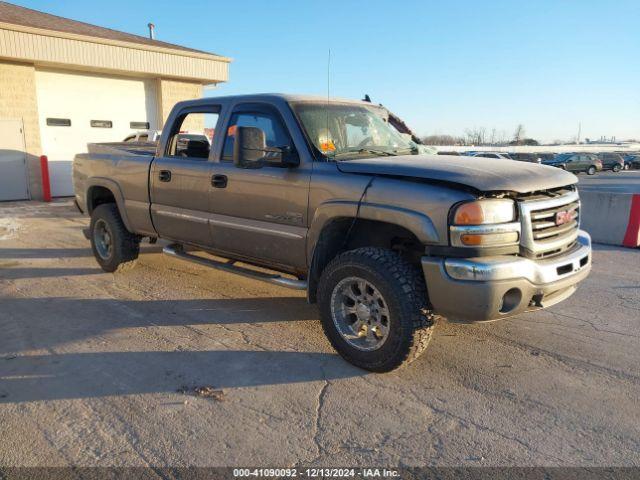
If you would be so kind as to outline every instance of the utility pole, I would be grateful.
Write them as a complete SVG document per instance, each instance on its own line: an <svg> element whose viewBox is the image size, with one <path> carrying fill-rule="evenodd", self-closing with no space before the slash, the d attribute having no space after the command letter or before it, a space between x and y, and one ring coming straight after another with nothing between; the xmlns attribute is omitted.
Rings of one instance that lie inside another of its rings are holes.
<svg viewBox="0 0 640 480"><path fill-rule="evenodd" d="M581 129L581 122L579 122L578 129L578 133L576 139L576 144L578 144L580 143Z"/></svg>

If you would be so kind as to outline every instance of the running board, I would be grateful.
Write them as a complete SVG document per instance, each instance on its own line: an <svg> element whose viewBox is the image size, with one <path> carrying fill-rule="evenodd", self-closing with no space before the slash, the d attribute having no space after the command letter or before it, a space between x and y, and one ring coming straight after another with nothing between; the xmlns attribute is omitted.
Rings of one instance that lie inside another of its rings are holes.
<svg viewBox="0 0 640 480"><path fill-rule="evenodd" d="M185 252L182 246L178 244L171 244L163 247L163 253L170 256L178 258L208 267L236 274L287 288L299 290L307 290L307 281L283 277L279 275L266 273L233 265L235 261L231 260L224 262L202 257Z"/></svg>

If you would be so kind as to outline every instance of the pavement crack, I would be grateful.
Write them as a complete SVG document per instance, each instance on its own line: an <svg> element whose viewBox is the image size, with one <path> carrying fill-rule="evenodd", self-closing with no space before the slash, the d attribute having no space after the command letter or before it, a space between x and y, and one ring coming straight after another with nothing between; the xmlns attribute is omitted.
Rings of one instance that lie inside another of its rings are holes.
<svg viewBox="0 0 640 480"><path fill-rule="evenodd" d="M325 403L325 399L330 382L326 378L323 365L321 366L323 377L323 384L319 391L316 401L316 405L312 436L317 452L318 457L322 455L325 451L325 447L321 443L320 439L322 427L321 428L323 410Z"/></svg>

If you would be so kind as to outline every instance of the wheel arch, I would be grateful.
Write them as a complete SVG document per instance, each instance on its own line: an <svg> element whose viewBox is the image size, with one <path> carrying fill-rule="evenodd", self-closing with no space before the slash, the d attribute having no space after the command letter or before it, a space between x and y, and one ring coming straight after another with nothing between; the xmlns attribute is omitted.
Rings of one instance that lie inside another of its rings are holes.
<svg viewBox="0 0 640 480"><path fill-rule="evenodd" d="M356 220L357 202L335 201L324 205L317 210L310 230L307 255L310 260L308 278L308 289L307 294L309 303L315 303L317 298L317 290L319 279L324 269L332 259L344 251L367 246L378 247L399 250L413 262L419 262L419 258L424 254L424 245L438 243L439 237L431 219L422 213L391 206L362 203Z"/></svg>
<svg viewBox="0 0 640 480"><path fill-rule="evenodd" d="M126 228L131 232L130 223L126 211L124 198L118 185L114 180L103 178L94 178L87 189L86 198L87 213L90 215L97 206L107 203L115 203Z"/></svg>

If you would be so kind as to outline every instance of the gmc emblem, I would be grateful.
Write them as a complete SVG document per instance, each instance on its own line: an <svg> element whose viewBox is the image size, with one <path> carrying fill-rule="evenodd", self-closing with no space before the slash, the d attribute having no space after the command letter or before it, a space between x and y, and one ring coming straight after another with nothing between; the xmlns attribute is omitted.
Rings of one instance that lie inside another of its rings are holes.
<svg viewBox="0 0 640 480"><path fill-rule="evenodd" d="M556 213L555 218L555 224L558 226L571 222L573 219L573 214L574 210L568 210L564 211L560 211Z"/></svg>

